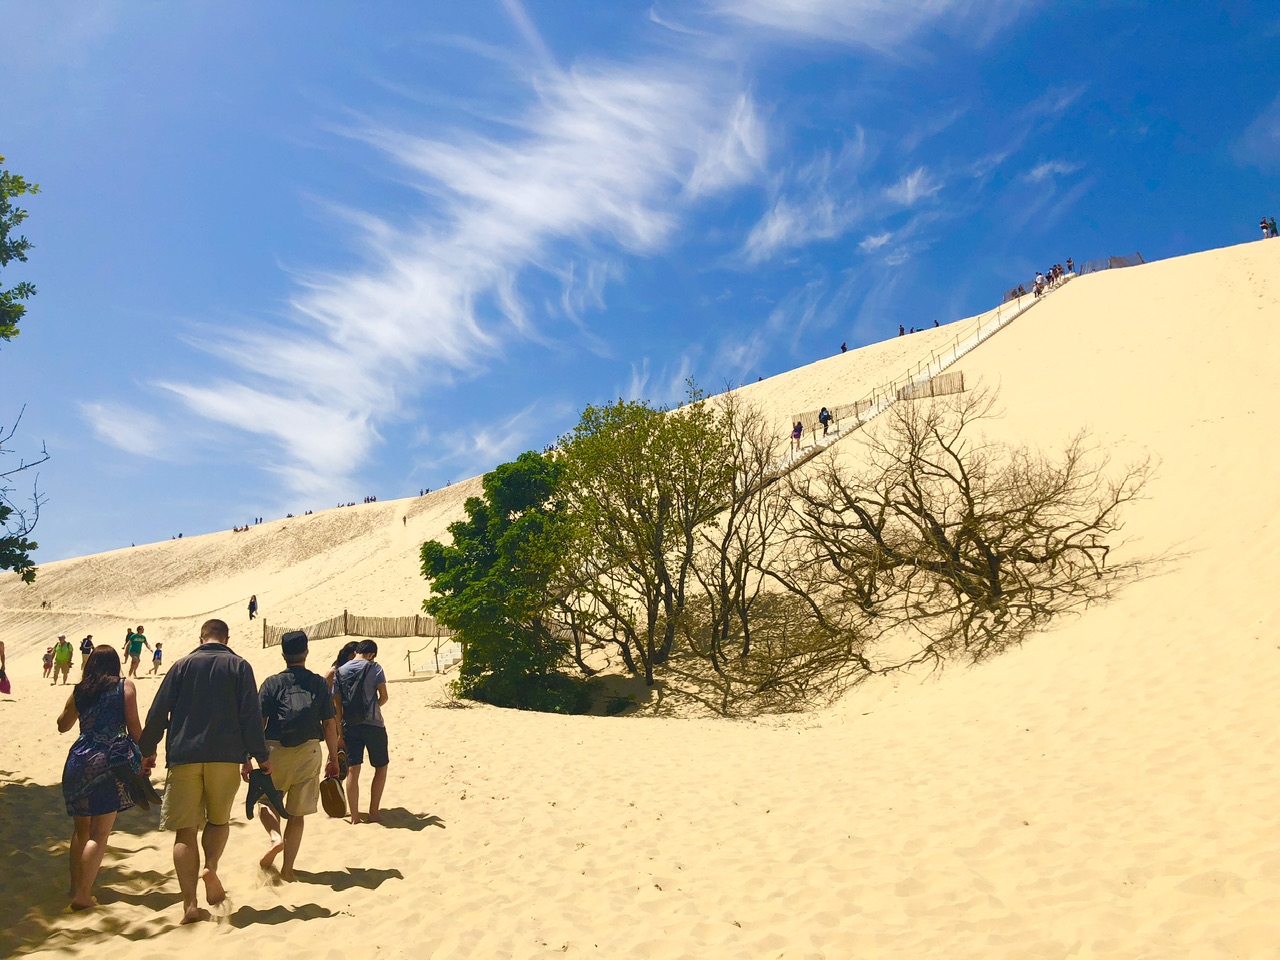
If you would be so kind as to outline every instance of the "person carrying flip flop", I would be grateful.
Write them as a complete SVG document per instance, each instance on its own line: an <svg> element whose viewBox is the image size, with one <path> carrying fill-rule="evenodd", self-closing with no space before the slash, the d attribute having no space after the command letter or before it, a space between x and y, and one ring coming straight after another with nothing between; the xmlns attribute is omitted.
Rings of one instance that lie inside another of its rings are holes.
<svg viewBox="0 0 1280 960"><path fill-rule="evenodd" d="M308 651L308 637L301 630L284 633L280 646L287 669L266 679L259 694L267 744L270 751L272 785L277 793L259 806L258 817L270 837L270 847L259 863L265 869L273 868L277 856L284 853L279 875L287 881L295 880L294 867L304 830L305 817L317 811L320 786L322 738L327 748L326 777L338 777L336 708L325 678L305 668ZM283 812L288 820L282 831L279 813ZM256 800L251 783L250 801Z"/></svg>
<svg viewBox="0 0 1280 960"><path fill-rule="evenodd" d="M223 620L210 619L201 626L200 645L193 652L175 662L162 681L147 716L139 746L145 758L142 772L147 773L155 766L157 746L163 736L166 741L167 785L161 808L161 829L175 832L173 859L183 899L183 924L209 920L212 916L198 904L197 880L203 880L208 904L219 904L227 898L217 870L228 839L231 810L242 778L247 783L253 770L249 757L257 761L258 769L270 775L271 767L253 668L229 648L229 628Z"/></svg>

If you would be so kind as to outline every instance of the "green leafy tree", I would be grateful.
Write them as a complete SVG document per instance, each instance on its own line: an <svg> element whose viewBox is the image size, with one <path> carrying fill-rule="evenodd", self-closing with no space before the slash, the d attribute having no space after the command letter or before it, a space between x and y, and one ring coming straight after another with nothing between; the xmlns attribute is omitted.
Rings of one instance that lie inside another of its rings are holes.
<svg viewBox="0 0 1280 960"><path fill-rule="evenodd" d="M24 235L11 236L12 232L24 222L28 215L27 211L14 205L13 198L39 193L39 184L28 183L23 177L0 167L0 269L7 267L14 260L25 262L32 245ZM0 286L0 339L8 341L18 334L20 321L26 311L24 301L36 293L34 285L27 281L21 281L9 289ZM0 166L6 159L0 155Z"/></svg>
<svg viewBox="0 0 1280 960"><path fill-rule="evenodd" d="M571 602L581 615L580 624L597 641L618 650L627 668L653 685L655 668L669 660L694 575L694 564L700 548L698 529L713 519L730 500L736 471L722 413L691 384L689 403L675 410L651 407L647 403L621 400L604 407L588 406L574 430L560 441L565 463L564 491L576 522L573 559L575 593Z"/></svg>
<svg viewBox="0 0 1280 960"><path fill-rule="evenodd" d="M561 597L555 588L570 532L557 491L562 467L552 456L529 452L483 476L484 497L470 497L465 504L466 519L450 524L451 545L428 540L421 549L423 575L430 581L434 595L424 603L424 609L457 633L465 648L456 689L461 696L501 706L564 712L584 712L590 701L584 681L568 676L560 668L571 656L571 638L560 626Z"/></svg>
<svg viewBox="0 0 1280 960"><path fill-rule="evenodd" d="M30 556L38 545L28 537L37 522L42 499L36 486L28 504L19 504L11 498L10 478L49 459L43 446L37 458L30 461L20 459L16 466L0 471L0 570L16 570L25 582L34 581L36 570ZM13 204L14 198L39 192L38 186L0 166L0 268L4 269L13 261L25 262L32 244L25 236L12 233L28 216L27 211ZM0 286L0 340L9 341L19 333L19 323L26 310L24 302L36 293L35 286L26 280L7 288ZM9 430L0 429L0 456L11 453L9 445L21 420L21 411ZM0 165L4 164L4 157L0 155Z"/></svg>

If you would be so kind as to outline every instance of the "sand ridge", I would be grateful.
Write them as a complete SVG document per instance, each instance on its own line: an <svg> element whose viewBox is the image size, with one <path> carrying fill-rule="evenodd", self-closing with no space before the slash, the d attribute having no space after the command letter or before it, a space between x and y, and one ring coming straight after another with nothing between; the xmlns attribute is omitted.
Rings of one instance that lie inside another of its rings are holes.
<svg viewBox="0 0 1280 960"><path fill-rule="evenodd" d="M124 813L99 882L107 905L94 916L62 915L67 822L57 785L69 737L56 737L52 723L66 693L38 683L38 654L56 621L8 583L0 584L0 614L17 696L0 704L8 735L0 765L0 951L145 958L179 949L206 955L227 947L334 957L358 948L379 957L875 957L1196 958L1280 956L1280 855L1274 842L1274 787L1280 750L1280 620L1269 587L1280 564L1279 458L1270 447L1280 425L1280 246L1259 242L1075 280L961 361L968 380L999 385L1005 416L990 428L999 437L1051 447L1083 425L1120 459L1150 452L1161 464L1145 501L1134 506L1125 532L1134 549L1172 559L1106 606L1063 620L1019 649L980 667L860 687L826 712L765 721L569 718L448 705L438 681L392 683L387 715L392 753L385 828L310 819L299 865L305 883L277 886L255 866L266 836L238 812L223 867L232 896L215 925L179 930L168 843L151 814ZM85 611L80 626L166 614L180 639L183 611L228 610L237 644L262 676L275 667L275 652L254 649L242 605L256 591L268 615L324 616L332 604L415 606L423 594L414 557L395 556L397 527L407 542L441 534L462 500L435 508L429 498L350 508L348 518L309 517L329 555L284 554L305 524L259 548L226 533L48 565L49 589ZM776 416L862 394L850 373L911 337L825 360L745 389ZM135 578L146 590L123 595L130 554L157 568ZM238 572L230 551L264 550L261 566Z"/></svg>

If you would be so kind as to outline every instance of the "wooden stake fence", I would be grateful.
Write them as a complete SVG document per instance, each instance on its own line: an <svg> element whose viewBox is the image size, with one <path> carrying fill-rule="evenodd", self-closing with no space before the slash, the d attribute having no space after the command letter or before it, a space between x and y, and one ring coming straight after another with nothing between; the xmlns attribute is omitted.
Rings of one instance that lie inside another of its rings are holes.
<svg viewBox="0 0 1280 960"><path fill-rule="evenodd" d="M284 634L294 630L303 630L312 641L352 635L375 638L430 637L452 637L454 632L438 624L434 617L427 615L418 615L398 617L376 617L356 615L344 609L343 614L306 626L271 626L263 619L263 648L279 645Z"/></svg>

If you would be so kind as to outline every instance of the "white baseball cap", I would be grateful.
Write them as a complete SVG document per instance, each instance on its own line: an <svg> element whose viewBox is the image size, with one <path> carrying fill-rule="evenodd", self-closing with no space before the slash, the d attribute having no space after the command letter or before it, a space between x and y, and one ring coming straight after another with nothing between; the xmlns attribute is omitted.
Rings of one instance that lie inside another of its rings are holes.
<svg viewBox="0 0 1280 960"><path fill-rule="evenodd" d="M63 639L67 638L65 633L61 633L57 635L59 639Z"/></svg>

